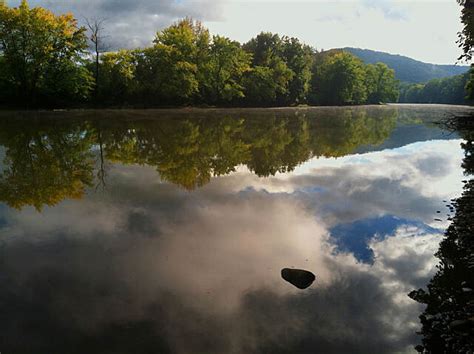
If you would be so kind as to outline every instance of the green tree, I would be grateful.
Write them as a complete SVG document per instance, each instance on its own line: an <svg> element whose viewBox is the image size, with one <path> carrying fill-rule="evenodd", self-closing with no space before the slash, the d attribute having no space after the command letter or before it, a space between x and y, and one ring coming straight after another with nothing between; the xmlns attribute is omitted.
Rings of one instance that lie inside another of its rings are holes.
<svg viewBox="0 0 474 354"><path fill-rule="evenodd" d="M469 75L468 80L465 87L466 93L467 94L466 99L474 100L474 67L471 67L471 68L468 75Z"/></svg>
<svg viewBox="0 0 474 354"><path fill-rule="evenodd" d="M274 68L259 66L252 68L247 74L244 79L246 102L247 104L268 106L276 103L279 96L282 96L287 93L287 84L291 77L291 73L284 64L283 62L279 61Z"/></svg>
<svg viewBox="0 0 474 354"><path fill-rule="evenodd" d="M243 75L250 70L251 55L244 51L238 42L219 36L214 36L210 47L208 64L205 77L202 84L205 99L211 103L227 103L244 97Z"/></svg>
<svg viewBox="0 0 474 354"><path fill-rule="evenodd" d="M458 4L462 6L461 17L461 21L463 25L462 30L458 34L458 40L457 42L462 50L462 53L458 59L461 60L471 61L474 53L474 2L471 0L457 0ZM467 94L467 99L474 99L474 75L471 75L468 82L466 86ZM471 74L474 69L473 65L471 63Z"/></svg>
<svg viewBox="0 0 474 354"><path fill-rule="evenodd" d="M310 87L311 73L311 69L313 61L313 48L303 44L296 38L283 37L283 48L282 55L289 69L293 72L293 76L289 84L286 100L286 104L297 104L306 102L308 92Z"/></svg>
<svg viewBox="0 0 474 354"><path fill-rule="evenodd" d="M101 102L117 104L117 103L122 104L130 101L137 89L136 74L136 70L137 68L135 51L125 50L121 50L117 52L111 52L103 54L101 58L100 68L101 76L101 85L99 88L99 96Z"/></svg>
<svg viewBox="0 0 474 354"><path fill-rule="evenodd" d="M460 60L464 59L470 61L472 58L474 51L473 52L474 44L474 2L471 0L457 0L460 6L462 6L461 17L461 21L463 25L462 30L458 34L458 43L463 52L459 59Z"/></svg>
<svg viewBox="0 0 474 354"><path fill-rule="evenodd" d="M431 103L454 104L465 104L469 96L468 92L470 85L469 74L459 75L441 79L435 79L423 84L406 84L401 87L400 92L400 97L399 101L405 103Z"/></svg>
<svg viewBox="0 0 474 354"><path fill-rule="evenodd" d="M82 64L84 55L87 48L87 41L84 28L78 27L77 22L71 14L57 16L50 11L40 7L30 8L27 1L23 0L18 8L12 8L0 5L0 51L2 58L1 80L9 87L14 99L18 102L33 105L63 102L67 100L78 100L85 99L90 93L92 82L91 75Z"/></svg>
<svg viewBox="0 0 474 354"><path fill-rule="evenodd" d="M422 102L422 100L421 93L425 85L421 84L406 84L406 83L402 85L400 89L399 102L404 103L418 103Z"/></svg>
<svg viewBox="0 0 474 354"><path fill-rule="evenodd" d="M283 43L279 35L268 32L262 32L253 38L242 46L247 51L252 54L252 66L260 66L271 67L273 62L274 62L275 58L281 58L283 51Z"/></svg>
<svg viewBox="0 0 474 354"><path fill-rule="evenodd" d="M251 104L264 105L280 105L286 102L286 97L289 92L289 85L295 74L288 66L284 59L283 55L284 47L282 39L276 34L262 32L243 46L244 49L252 55L252 64L253 68L245 78L245 82L247 102Z"/></svg>
<svg viewBox="0 0 474 354"><path fill-rule="evenodd" d="M365 103L367 98L366 77L366 71L361 60L349 53L345 52L337 52L327 55L323 55L317 58L313 72L312 83L312 91L311 95L313 103L325 105L343 105L360 104Z"/></svg>
<svg viewBox="0 0 474 354"><path fill-rule="evenodd" d="M151 76L143 77L145 81L152 80L151 86L158 99L162 99L160 103L187 103L192 101L198 93L200 88L198 83L202 82L207 64L210 38L209 32L199 23L187 18L157 33L153 47L148 50L144 51L144 55L148 57L144 60L150 64Z"/></svg>
<svg viewBox="0 0 474 354"><path fill-rule="evenodd" d="M370 64L366 66L366 78L367 96L368 94L367 102L374 104L392 102L397 102L399 94L399 89L397 80L395 78L395 71L389 68L386 64L380 63L373 64L375 65Z"/></svg>

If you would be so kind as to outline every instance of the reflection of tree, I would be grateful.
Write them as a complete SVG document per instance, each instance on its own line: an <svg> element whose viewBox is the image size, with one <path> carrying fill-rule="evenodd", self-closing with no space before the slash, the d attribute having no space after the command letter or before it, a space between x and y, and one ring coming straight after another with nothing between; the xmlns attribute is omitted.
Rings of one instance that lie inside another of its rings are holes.
<svg viewBox="0 0 474 354"><path fill-rule="evenodd" d="M246 120L246 126L244 139L250 144L250 152L248 160L243 161L250 169L260 176L266 176L273 175L278 172L286 172L294 169L299 164L310 158L310 152L308 144L308 134L306 121L300 118L284 119L274 116L264 117L266 116L255 119Z"/></svg>
<svg viewBox="0 0 474 354"><path fill-rule="evenodd" d="M97 185L105 185L106 172L105 165L107 160L115 163L148 165L155 167L162 179L178 185L189 190L205 185L214 176L224 175L234 171L238 165L245 165L258 176L269 176L279 172L287 172L314 156L338 157L352 152L362 145L382 143L389 135L395 124L396 109L379 109L371 112L365 109L350 110L307 110L286 112L270 111L250 113L244 119L241 112L223 115L212 113L161 115L155 118L148 116L143 120L114 117L110 119L73 119L63 116L61 120L53 119L28 121L28 127L15 119L5 119L0 136L0 144L6 148L5 168L0 181L0 199L17 208L27 205L34 205L38 210L44 205L53 205L65 198L79 198L93 181L94 154L98 156Z"/></svg>
<svg viewBox="0 0 474 354"><path fill-rule="evenodd" d="M311 146L314 156L335 157L341 157L354 152L359 147L366 145L378 145L383 143L388 137L395 127L398 111L391 109L352 109L339 112L331 110L323 117L312 123L311 137L313 142Z"/></svg>
<svg viewBox="0 0 474 354"><path fill-rule="evenodd" d="M228 118L204 118L196 117L189 119L183 119L173 118L136 122L131 130L129 124L124 124L119 131L107 136L106 150L108 158L115 162L144 164L155 166L163 179L179 185L187 189L193 189L208 183L212 175L222 175L232 172L235 168L247 155L248 146L241 140L243 119Z"/></svg>
<svg viewBox="0 0 474 354"><path fill-rule="evenodd" d="M83 136L81 126L66 130L60 123L40 124L36 121L27 120L23 122L13 121L3 122L0 131L0 143L6 149L5 166L0 173L0 200L15 208L31 205L39 210L45 205L53 206L66 198L80 198L83 194L86 186L91 185L93 166L90 160L90 142Z"/></svg>
<svg viewBox="0 0 474 354"><path fill-rule="evenodd" d="M240 164L245 165L258 176L269 176L279 172L292 171L295 167L314 156L339 157L353 152L362 145L376 145L382 143L394 128L396 119L396 109L380 109L372 111L358 109L356 110L330 110L322 112L311 110L301 112L297 115L271 112L252 114L245 118L232 115L223 116L216 115L185 117L170 117L153 120L133 122L114 127L119 130L109 129L106 139L106 152L107 158L116 162L144 164L155 166L163 179L188 189L192 189L208 183L211 177L230 173Z"/></svg>
<svg viewBox="0 0 474 354"><path fill-rule="evenodd" d="M426 291L421 289L412 292L408 295L418 302L428 305L420 317L422 325L423 344L417 347L418 352L433 353L471 353L474 349L474 236L474 179L465 183L463 195L453 203L456 210L452 223L447 230L444 238L436 255L440 261L438 271L428 284ZM462 145L465 150L465 158L463 164L466 174L472 174L474 165L472 157L474 152L472 143L474 136L474 127L473 120L468 118L459 118L454 121L460 133L467 141Z"/></svg>

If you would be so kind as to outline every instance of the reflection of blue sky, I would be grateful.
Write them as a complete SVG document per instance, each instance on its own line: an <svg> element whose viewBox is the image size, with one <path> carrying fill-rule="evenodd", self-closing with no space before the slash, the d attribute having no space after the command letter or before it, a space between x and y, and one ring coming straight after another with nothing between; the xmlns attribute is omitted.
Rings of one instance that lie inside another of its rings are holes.
<svg viewBox="0 0 474 354"><path fill-rule="evenodd" d="M416 228L417 231L416 236L423 236L427 234L437 234L442 235L443 231L433 228L418 221L403 219L390 215L386 215L378 218L364 219L347 224L339 224L329 230L330 234L331 240L337 247L338 252L351 252L357 260L361 262L374 264L374 253L369 244L375 240L382 241L387 237L394 235L395 231L403 226Z"/></svg>

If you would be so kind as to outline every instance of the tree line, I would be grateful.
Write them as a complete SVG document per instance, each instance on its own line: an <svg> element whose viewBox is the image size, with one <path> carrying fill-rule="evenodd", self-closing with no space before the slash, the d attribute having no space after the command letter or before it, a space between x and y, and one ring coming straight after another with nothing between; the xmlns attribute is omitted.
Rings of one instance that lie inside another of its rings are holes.
<svg viewBox="0 0 474 354"><path fill-rule="evenodd" d="M219 35L213 35L199 22L186 18L158 32L151 46L138 49L103 52L102 22L87 22L87 28L81 27L71 14L57 15L44 8L31 6L24 0L18 8L12 8L0 3L0 104L14 106L47 107L91 105L114 106L171 106L194 105L251 106L280 106L304 104L323 105L345 105L388 102L396 102L398 97L398 84L393 71L384 64L367 65L349 53L341 51L320 52L294 38L263 32L244 44Z"/></svg>
<svg viewBox="0 0 474 354"><path fill-rule="evenodd" d="M468 85L470 78L470 72L465 74L439 79L435 79L431 80L426 83L408 84L404 84L400 85L400 94L399 103L429 103L452 104L464 104L469 103Z"/></svg>

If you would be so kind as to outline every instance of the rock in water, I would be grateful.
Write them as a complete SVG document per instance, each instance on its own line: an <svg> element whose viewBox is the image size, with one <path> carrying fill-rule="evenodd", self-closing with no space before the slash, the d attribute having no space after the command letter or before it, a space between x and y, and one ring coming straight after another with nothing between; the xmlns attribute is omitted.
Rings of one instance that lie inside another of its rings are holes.
<svg viewBox="0 0 474 354"><path fill-rule="evenodd" d="M312 285L316 278L314 274L308 271L304 270L296 269L284 268L281 272L282 278L296 287L300 289L305 289Z"/></svg>

